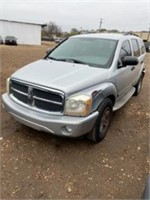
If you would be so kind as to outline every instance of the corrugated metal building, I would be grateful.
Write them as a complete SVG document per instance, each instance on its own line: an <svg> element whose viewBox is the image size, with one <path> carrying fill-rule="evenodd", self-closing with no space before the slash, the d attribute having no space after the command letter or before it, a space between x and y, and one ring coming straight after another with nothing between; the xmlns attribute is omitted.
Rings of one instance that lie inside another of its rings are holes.
<svg viewBox="0 0 150 200"><path fill-rule="evenodd" d="M17 39L17 43L20 44L37 45L41 45L41 27L46 25L42 24L38 24L25 22L13 21L8 20L0 19L0 34L3 38L3 39L7 36L15 36Z"/></svg>

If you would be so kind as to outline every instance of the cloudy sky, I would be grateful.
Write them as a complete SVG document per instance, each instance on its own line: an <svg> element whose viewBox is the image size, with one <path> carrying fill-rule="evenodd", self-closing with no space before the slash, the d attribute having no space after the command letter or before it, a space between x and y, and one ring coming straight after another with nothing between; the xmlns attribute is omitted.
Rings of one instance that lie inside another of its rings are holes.
<svg viewBox="0 0 150 200"><path fill-rule="evenodd" d="M150 26L150 0L88 0L42 0L0 0L0 18L4 19L28 22L41 23L46 23L52 21L61 27L63 31L70 31L70 29L74 27L80 30L81 28L90 30L99 28L99 23L101 18L103 19L102 28L111 29L117 29L123 31L133 31L148 30Z"/></svg>

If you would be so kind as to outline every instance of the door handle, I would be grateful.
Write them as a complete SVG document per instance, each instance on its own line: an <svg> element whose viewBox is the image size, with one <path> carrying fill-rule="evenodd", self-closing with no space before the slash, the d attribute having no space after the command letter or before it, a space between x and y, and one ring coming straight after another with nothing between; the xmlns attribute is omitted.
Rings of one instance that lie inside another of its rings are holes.
<svg viewBox="0 0 150 200"><path fill-rule="evenodd" d="M135 68L136 67L132 67L131 70L133 71Z"/></svg>

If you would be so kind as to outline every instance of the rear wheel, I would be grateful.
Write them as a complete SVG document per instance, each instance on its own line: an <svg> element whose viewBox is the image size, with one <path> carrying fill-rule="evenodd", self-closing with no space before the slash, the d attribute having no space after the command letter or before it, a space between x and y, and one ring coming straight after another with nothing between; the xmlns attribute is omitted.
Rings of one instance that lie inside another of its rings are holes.
<svg viewBox="0 0 150 200"><path fill-rule="evenodd" d="M135 91L134 96L137 96L140 92L142 87L143 75L144 74L142 74L138 82L135 86Z"/></svg>
<svg viewBox="0 0 150 200"><path fill-rule="evenodd" d="M98 109L99 113L99 115L96 121L94 128L92 132L88 134L87 138L94 142L99 142L104 139L107 133L107 131L109 127L111 121L112 115L112 111L113 105L112 101L108 98L104 100L100 105Z"/></svg>

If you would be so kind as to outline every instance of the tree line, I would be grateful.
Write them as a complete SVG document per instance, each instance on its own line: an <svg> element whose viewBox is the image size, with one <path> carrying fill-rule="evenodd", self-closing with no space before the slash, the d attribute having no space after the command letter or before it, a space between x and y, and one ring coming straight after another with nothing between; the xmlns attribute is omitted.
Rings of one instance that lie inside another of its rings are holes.
<svg viewBox="0 0 150 200"><path fill-rule="evenodd" d="M83 33L95 32L99 32L99 30L90 30L92 31L86 30L78 30L77 28L73 28L69 31L71 32L63 32L60 26L58 25L54 22L50 22L46 25L48 26L43 27L42 30L42 38L47 38L48 40L52 40L56 38L57 37L67 38L67 37L78 34ZM112 30L102 29L101 28L100 32L108 32L119 33L119 31L115 29Z"/></svg>
<svg viewBox="0 0 150 200"><path fill-rule="evenodd" d="M46 37L50 39L48 40L52 40L56 37L63 37L65 38L73 35L80 34L81 31L77 30L79 29L73 28L72 28L70 32L62 32L62 31L61 27L54 22L50 22L46 25L48 26L43 27L42 30L42 37Z"/></svg>

